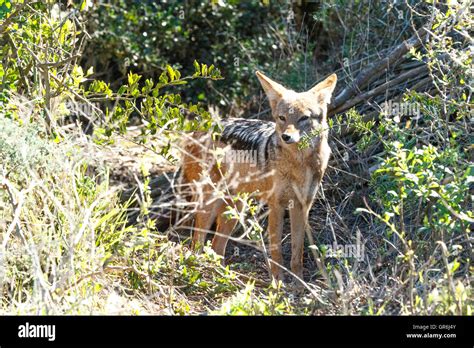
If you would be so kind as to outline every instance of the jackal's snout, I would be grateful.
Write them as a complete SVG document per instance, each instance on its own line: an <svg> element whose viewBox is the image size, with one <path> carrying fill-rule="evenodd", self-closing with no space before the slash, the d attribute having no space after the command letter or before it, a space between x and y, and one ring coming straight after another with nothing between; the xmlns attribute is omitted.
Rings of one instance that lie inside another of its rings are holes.
<svg viewBox="0 0 474 348"><path fill-rule="evenodd" d="M296 129L294 125L289 125L281 135L282 140L287 144L291 144L298 143L300 140L300 130Z"/></svg>

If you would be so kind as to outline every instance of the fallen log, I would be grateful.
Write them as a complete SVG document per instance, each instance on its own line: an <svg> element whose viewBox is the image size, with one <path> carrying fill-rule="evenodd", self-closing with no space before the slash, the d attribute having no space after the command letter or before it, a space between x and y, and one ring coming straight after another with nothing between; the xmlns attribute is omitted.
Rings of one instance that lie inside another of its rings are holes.
<svg viewBox="0 0 474 348"><path fill-rule="evenodd" d="M353 80L347 83L347 86L340 92L336 96L330 106L328 112L329 116L346 111L352 107L375 96L385 92L387 88L405 81L409 78L421 73L426 73L427 69L426 65L419 66L419 64L408 64L403 68L408 70L393 79L393 80L385 82L374 89L364 92L367 86L381 78L385 77L390 69L392 71L404 61L403 57L413 48L418 48L427 37L429 33L423 26L410 39L406 40L389 51L389 53L383 58L370 64L359 72Z"/></svg>

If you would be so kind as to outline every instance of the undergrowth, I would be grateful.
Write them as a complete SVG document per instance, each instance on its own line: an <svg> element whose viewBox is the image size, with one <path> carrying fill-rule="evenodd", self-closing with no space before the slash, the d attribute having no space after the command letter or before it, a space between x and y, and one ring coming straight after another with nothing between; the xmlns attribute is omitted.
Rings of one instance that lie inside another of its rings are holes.
<svg viewBox="0 0 474 348"><path fill-rule="evenodd" d="M402 20L414 15L417 23L431 17L433 35L422 50L411 50L409 58L428 64L434 93L404 91L397 103L408 103L420 112L412 117L381 111L376 115L362 114L354 109L334 117L330 123L334 156L310 218L316 245L307 245L305 281L299 286L272 282L249 262L225 266L208 245L201 254L190 250L188 238L176 239L158 227L152 213L154 204L150 172L134 173L139 195L124 202L121 198L122 187L111 183L113 166L99 154L101 149L121 146L120 139L128 136L135 144L160 155L171 164L177 164L174 150L182 133L195 130L219 131L205 101L217 100L198 92L224 79L218 67L186 57L187 66L173 65L154 53L152 62L135 56L154 39L143 37L138 46L133 40L116 41L122 32L121 21L146 24L147 18L140 18L135 4L129 18L114 17L114 27L104 33L95 33L89 47L88 21L124 12L121 7L108 12L75 4L75 10L67 12L52 1L30 3L23 1L3 1L0 14L0 282L0 314L199 314L232 315L339 314L374 315L391 314L472 315L473 305L472 225L474 221L472 191L474 176L472 141L472 48L465 39L473 17L464 11L462 2L438 6L426 4L416 10L430 10L421 16L407 7ZM362 65L368 58L352 48L377 37L396 43L400 35L381 19L369 35L364 24L347 22L345 32L353 31L349 39L330 33L344 1L322 7L312 15L329 35L324 43L343 48L341 57L358 53ZM304 84L280 66L308 65L306 54L315 47L294 48L295 28L287 28L280 17L261 39L253 30L245 34L244 51L256 55L262 39L267 50L278 36L282 62L263 65L295 84ZM229 207L227 216L239 219L243 239L265 251L264 222L259 220L251 196L242 194L234 198L246 207L244 214ZM105 36L108 48L120 47L127 52L114 52L114 59L126 57L120 66L106 70L123 73L112 85L100 79L100 73L93 70L106 64L107 55L88 60L79 58ZM228 69L241 45L231 36L232 50L212 41L203 46L224 52L215 59L226 64L224 71L236 81L253 70L255 62L247 62L236 69ZM243 30L232 15L240 6L215 4L203 7L214 16L227 18L230 33ZM172 57L175 22L165 23L160 43L168 45L165 52ZM328 245L363 245L364 255L345 257L340 249L330 251ZM231 98L256 87L225 84ZM173 11L150 5L159 15L152 24L174 17ZM158 74L138 74L129 68L158 69ZM286 11L282 6L270 6L272 18ZM131 223L128 218L131 206L138 207L138 217ZM93 134L83 134L80 122L92 125ZM266 5L255 5L258 19L266 10ZM384 12L385 4L362 11ZM181 36L176 47L189 47ZM181 28L189 37L193 28ZM386 21L394 21L392 12ZM5 27L5 18L12 19Z"/></svg>

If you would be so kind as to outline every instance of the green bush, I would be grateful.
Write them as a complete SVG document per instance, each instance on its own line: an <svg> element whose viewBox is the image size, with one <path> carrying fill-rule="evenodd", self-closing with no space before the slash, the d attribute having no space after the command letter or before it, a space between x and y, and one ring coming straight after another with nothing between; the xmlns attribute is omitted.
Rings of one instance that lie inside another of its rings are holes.
<svg viewBox="0 0 474 348"><path fill-rule="evenodd" d="M204 102L225 107L236 106L244 102L248 102L261 92L254 74L256 69L260 69L283 80L292 79L289 75L301 63L303 48L296 48L299 39L291 25L292 18L288 18L289 5L276 2L246 1L206 2L196 1L161 4L154 1L144 1L120 0L111 5L99 5L91 10L88 25L93 40L88 44L84 63L88 66L94 66L98 75L118 87L122 82L128 70L156 79L165 69L165 64L171 64L174 68L183 69L183 73L189 74L194 60L218 66L225 79L215 84L208 84L204 81L195 84L183 93L188 102L193 96ZM296 81L290 81L294 86Z"/></svg>

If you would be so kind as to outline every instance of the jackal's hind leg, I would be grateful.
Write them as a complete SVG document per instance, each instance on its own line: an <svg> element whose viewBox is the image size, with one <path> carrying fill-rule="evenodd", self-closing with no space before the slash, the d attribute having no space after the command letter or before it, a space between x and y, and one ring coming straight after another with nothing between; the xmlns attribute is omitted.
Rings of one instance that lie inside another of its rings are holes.
<svg viewBox="0 0 474 348"><path fill-rule="evenodd" d="M194 231L192 245L193 250L200 250L205 244L206 237L216 219L216 217L222 203L220 200L219 200L208 203L204 203L204 204L195 215ZM204 197L204 202L207 202L211 197Z"/></svg>
<svg viewBox="0 0 474 348"><path fill-rule="evenodd" d="M238 219L228 217L224 215L227 209L227 205L224 203L218 213L217 218L217 224L216 233L213 239L212 244L213 249L218 255L225 256L226 247L229 239L238 221ZM238 202L234 204L235 210L239 212L242 208L242 203Z"/></svg>

